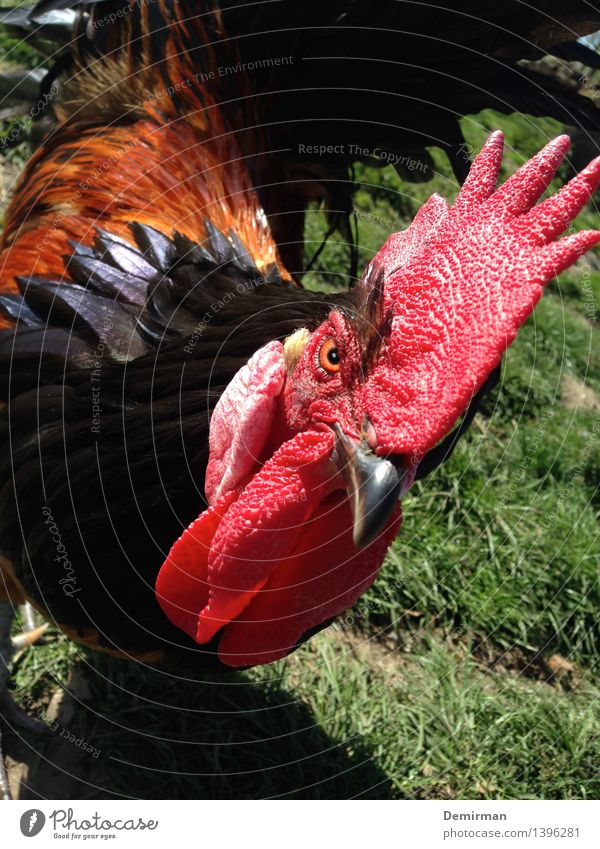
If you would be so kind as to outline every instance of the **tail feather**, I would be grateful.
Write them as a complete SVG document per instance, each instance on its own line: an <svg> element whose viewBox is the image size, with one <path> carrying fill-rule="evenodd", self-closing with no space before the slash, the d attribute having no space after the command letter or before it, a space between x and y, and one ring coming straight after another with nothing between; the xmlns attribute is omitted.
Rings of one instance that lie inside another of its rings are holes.
<svg viewBox="0 0 600 849"><path fill-rule="evenodd" d="M585 66L596 70L600 69L600 54L585 44L580 41L570 41L565 43L555 45L548 51L551 55L563 59L568 62L577 62Z"/></svg>
<svg viewBox="0 0 600 849"><path fill-rule="evenodd" d="M480 2L469 0L456 10L448 0L440 0L435 9L419 4L403 5L400 16L396 2L383 2L374 7L369 0L293 3L243 4L222 8L219 0L160 0L152 5L123 0L42 0L36 6L7 10L0 23L30 40L42 39L63 46L70 43L69 54L84 66L128 41L139 71L142 65L166 59L167 38L175 32L177 44L187 53L188 69L205 74L212 94L240 129L249 123L267 125L265 148L286 148L284 161L304 162L315 158L304 149L332 146L331 158L347 164L380 149L427 157L425 147L438 146L450 154L456 171L466 177L469 163L455 157L462 140L457 119L487 107L553 117L568 125L600 130L599 111L596 104L557 78L519 65L521 59L538 59L548 53L595 68L600 67L600 56L584 44L567 38L600 28L600 14L582 0L574 0L566 13L561 2L548 2L544 11L524 8L517 0L490 1L482 13ZM176 84L184 66L176 55L173 68L165 67L166 79ZM403 170L404 179L423 180L423 169ZM236 109L243 120L233 120Z"/></svg>
<svg viewBox="0 0 600 849"><path fill-rule="evenodd" d="M7 10L0 22L33 43L54 41L58 59L41 84L47 87L59 72L70 78L55 114L71 128L119 125L159 107L169 121L208 113L208 98L199 94L198 80L238 142L274 234L290 267L300 268L295 245L301 245L304 211L311 200L321 199L331 212L331 223L345 228L352 210L352 163L377 159L394 163L403 180L424 181L432 172L431 146L444 150L460 183L467 177L470 163L459 119L489 107L505 113L517 112L553 117L567 125L600 131L598 100L581 95L575 86L522 62L550 54L598 68L600 59L591 48L568 39L600 29L600 13L583 0L572 0L567 11L562 0L549 0L540 11L515 0L490 0L482 11L480 0L465 0L457 10L451 0L441 0L434 5L342 0L224 5L218 0L157 0L152 4L121 0L42 0L32 8ZM167 95L150 105L143 99L160 88Z"/></svg>
<svg viewBox="0 0 600 849"><path fill-rule="evenodd" d="M0 74L0 101L3 106L14 102L23 104L32 103L39 97L40 85L46 75L46 71L40 67L35 69L25 69L7 70Z"/></svg>

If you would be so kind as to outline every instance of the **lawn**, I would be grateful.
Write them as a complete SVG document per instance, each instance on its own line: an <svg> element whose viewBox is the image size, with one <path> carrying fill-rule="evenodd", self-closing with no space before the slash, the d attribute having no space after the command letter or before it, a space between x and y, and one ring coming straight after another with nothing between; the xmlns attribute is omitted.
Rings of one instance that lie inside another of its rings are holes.
<svg viewBox="0 0 600 849"><path fill-rule="evenodd" d="M599 336L600 258L591 257L553 283L505 359L502 380L451 459L404 500L404 525L374 586L351 611L283 662L219 679L188 680L88 652L50 630L45 643L17 656L12 682L17 699L54 729L41 739L29 737L15 748L15 760L24 762L22 795L93 797L190 798L597 798L600 794L600 693L598 613L600 606L598 525L600 462L600 353ZM458 188L445 158L434 151L435 176L428 184L403 183L392 168L357 167L356 205L362 266L393 231L404 227L433 190L451 199ZM490 129L501 127L508 136L504 178L562 128L551 121L486 112L463 120L466 139L477 150ZM321 255L308 285L338 285L346 279L349 248L334 236ZM314 208L307 221L307 257L311 257L327 227L322 212ZM579 218L581 228L598 225L597 213L590 206Z"/></svg>

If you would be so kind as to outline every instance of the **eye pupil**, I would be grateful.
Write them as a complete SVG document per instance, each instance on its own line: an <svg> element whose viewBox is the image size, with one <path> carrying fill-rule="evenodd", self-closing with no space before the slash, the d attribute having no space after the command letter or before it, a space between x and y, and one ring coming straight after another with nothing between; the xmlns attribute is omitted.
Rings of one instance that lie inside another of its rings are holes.
<svg viewBox="0 0 600 849"><path fill-rule="evenodd" d="M329 374L337 373L340 369L340 357L338 349L334 339L328 338L321 346L319 354L319 365Z"/></svg>

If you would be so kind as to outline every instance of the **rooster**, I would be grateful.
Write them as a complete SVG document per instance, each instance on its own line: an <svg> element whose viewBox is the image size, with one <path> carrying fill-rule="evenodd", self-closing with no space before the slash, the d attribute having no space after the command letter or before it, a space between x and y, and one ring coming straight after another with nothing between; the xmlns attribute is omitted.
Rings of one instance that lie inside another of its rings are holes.
<svg viewBox="0 0 600 849"><path fill-rule="evenodd" d="M566 135L556 138L498 189L502 133L492 133L472 165L465 163L456 115L488 105L513 109L507 75L517 61L598 26L581 8L562 24L558 6L552 27L544 14L507 5L476 26L463 11L430 67L415 73L418 42L434 38L440 21L415 6L411 36L405 19L408 78L439 79L440 102L429 110L417 101L400 124L362 122L368 100L407 94L410 81L386 65L397 4L384 4L374 17L382 32L366 48L369 82L354 97L320 52L328 26L345 36L330 52L357 56L368 3L336 4L314 13L319 30L311 36L282 25L308 13L284 4L261 4L253 11L164 1L150 3L49 3L9 13L4 23L19 32L63 39L45 86L62 73L61 91L43 142L26 167L7 214L0 257L1 285L2 488L0 498L3 592L12 605L28 601L72 638L95 649L148 663L198 669L246 668L282 658L347 608L371 585L401 524L400 502L413 484L447 458L497 376L501 357L538 301L545 284L600 241L598 232L564 233L600 182L598 158L556 194L538 204L570 146ZM440 144L448 153L463 187L453 205L433 194L406 231L392 234L350 290L327 295L302 288L300 251L305 209L315 197L348 210L346 171L355 156L342 141L339 114L346 108L357 151L371 150L378 131L388 149L428 157L425 146ZM589 125L597 121L592 104L545 86L538 113L568 114ZM308 101L297 89L304 72L317 116L313 145L332 157L318 162L296 154ZM255 74L226 70L247 67L258 44L267 58L266 26L282 29L280 55L295 61L263 62ZM518 70L525 100L539 84L534 71ZM468 60L469 45L484 38L490 52ZM473 79L486 79L487 98L472 86ZM458 66L451 85L446 69L449 60Z"/></svg>

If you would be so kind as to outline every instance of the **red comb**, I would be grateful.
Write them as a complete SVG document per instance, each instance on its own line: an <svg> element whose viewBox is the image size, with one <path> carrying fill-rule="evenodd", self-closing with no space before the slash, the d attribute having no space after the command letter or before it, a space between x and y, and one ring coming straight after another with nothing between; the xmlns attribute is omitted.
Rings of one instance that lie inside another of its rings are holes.
<svg viewBox="0 0 600 849"><path fill-rule="evenodd" d="M570 147L567 135L556 138L495 191L503 150L502 133L492 133L475 161L453 207L446 213L438 199L429 199L407 232L390 237L369 268L384 266L385 275L383 312L393 319L380 349L380 356L365 385L364 406L375 428L381 453L422 454L443 438L491 372L540 297L544 285L600 241L600 232L584 231L553 242L568 227L600 183L600 157L593 161L558 193L536 206Z"/></svg>

